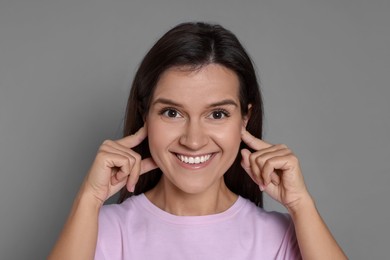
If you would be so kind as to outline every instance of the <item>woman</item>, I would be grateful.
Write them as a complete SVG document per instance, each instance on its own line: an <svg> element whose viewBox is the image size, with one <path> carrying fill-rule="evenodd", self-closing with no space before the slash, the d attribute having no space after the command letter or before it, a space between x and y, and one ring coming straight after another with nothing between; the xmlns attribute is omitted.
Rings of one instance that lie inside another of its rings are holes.
<svg viewBox="0 0 390 260"><path fill-rule="evenodd" d="M60 237L51 254L50 259L143 259L347 259L322 220L304 183L297 157L284 145L271 145L261 140L262 126L262 105L259 87L251 60L235 36L221 26L202 23L186 23L177 26L166 33L152 48L144 58L135 76L128 103L123 139L103 143L73 205L71 213ZM262 191L266 193L286 207L290 214L286 215L274 212L267 212L262 209ZM104 201L121 190L120 204L103 206Z"/></svg>

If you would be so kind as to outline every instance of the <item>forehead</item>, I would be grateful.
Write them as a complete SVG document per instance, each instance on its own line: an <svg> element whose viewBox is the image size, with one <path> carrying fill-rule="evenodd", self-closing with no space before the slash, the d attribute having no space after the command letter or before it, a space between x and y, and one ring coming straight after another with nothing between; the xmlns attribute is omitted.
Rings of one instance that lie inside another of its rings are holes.
<svg viewBox="0 0 390 260"><path fill-rule="evenodd" d="M161 97L189 99L194 99L199 97L205 100L214 101L211 99L230 98L239 101L239 79L235 72L219 64L209 64L198 69L194 69L187 67L174 67L167 70L162 74L156 86L152 100L154 100Z"/></svg>

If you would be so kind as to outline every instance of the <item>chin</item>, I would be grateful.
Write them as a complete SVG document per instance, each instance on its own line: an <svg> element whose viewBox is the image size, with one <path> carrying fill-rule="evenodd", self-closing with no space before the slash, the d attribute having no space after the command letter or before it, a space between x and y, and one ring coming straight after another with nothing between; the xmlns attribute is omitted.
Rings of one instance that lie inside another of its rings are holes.
<svg viewBox="0 0 390 260"><path fill-rule="evenodd" d="M186 180L184 181L179 181L174 183L170 182L168 185L172 187L179 193L181 193L189 195L198 195L209 191L214 189L218 191L219 184L219 180L214 183L207 183L203 181L202 182L198 182L195 180Z"/></svg>

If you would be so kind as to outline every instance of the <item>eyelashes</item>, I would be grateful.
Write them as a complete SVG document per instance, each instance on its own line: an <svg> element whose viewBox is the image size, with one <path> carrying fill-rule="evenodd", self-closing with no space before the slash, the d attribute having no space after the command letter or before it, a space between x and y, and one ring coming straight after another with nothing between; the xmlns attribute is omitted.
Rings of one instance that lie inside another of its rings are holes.
<svg viewBox="0 0 390 260"><path fill-rule="evenodd" d="M159 115L166 116L164 117L171 118L179 118L183 117L179 112L177 109L168 107L169 108L164 108L159 111Z"/></svg>
<svg viewBox="0 0 390 260"><path fill-rule="evenodd" d="M167 118L173 119L177 119L185 117L175 108L171 107L167 107L161 109L158 114ZM226 110L221 108L217 108L209 113L207 116L207 118L218 120L224 119L230 117L230 112Z"/></svg>
<svg viewBox="0 0 390 260"><path fill-rule="evenodd" d="M214 119L221 119L230 117L230 113L227 110L223 109L219 109L212 111L213 112L209 115L214 117L212 118Z"/></svg>

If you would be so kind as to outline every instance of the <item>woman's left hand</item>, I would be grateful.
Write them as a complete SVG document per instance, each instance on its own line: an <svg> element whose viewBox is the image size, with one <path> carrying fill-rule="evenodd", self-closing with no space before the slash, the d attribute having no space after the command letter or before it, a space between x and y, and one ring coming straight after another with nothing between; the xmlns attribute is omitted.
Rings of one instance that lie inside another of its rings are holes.
<svg viewBox="0 0 390 260"><path fill-rule="evenodd" d="M256 184L258 184L260 189L265 192L271 197L285 206L288 210L292 210L304 199L311 198L306 188L298 159L286 145L272 145L267 143L262 140L257 138L250 134L247 130L243 129L242 132L242 141L255 151L253 153L247 149L241 149L242 160L241 165Z"/></svg>

